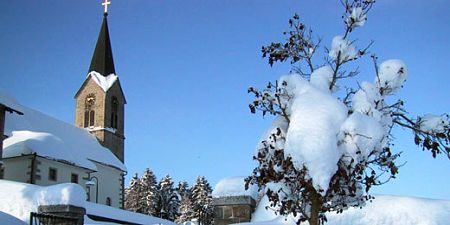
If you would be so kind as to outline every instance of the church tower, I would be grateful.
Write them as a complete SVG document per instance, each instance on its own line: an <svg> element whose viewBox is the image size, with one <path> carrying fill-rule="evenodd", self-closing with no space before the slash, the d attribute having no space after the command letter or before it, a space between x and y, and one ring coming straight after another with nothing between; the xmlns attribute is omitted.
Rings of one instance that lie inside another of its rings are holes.
<svg viewBox="0 0 450 225"><path fill-rule="evenodd" d="M105 11L101 28L92 58L87 77L75 96L76 103L75 126L85 128L95 135L101 144L112 151L118 159L124 162L124 117L126 100L117 75L115 70L107 20L108 15L105 7Z"/></svg>

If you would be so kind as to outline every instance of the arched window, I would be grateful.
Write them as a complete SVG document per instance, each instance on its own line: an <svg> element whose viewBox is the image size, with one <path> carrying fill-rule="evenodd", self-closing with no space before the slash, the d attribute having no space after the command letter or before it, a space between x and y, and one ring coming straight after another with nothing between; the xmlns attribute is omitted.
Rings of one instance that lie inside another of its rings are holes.
<svg viewBox="0 0 450 225"><path fill-rule="evenodd" d="M112 98L111 107L111 116L110 121L111 119L111 127L117 129L118 127L118 101L116 97L114 97Z"/></svg>
<svg viewBox="0 0 450 225"><path fill-rule="evenodd" d="M86 97L85 104L84 123L84 127L94 126L95 120L95 96L94 94L90 94Z"/></svg>
<svg viewBox="0 0 450 225"><path fill-rule="evenodd" d="M106 199L106 204L107 206L111 206L111 199L112 198L108 197Z"/></svg>

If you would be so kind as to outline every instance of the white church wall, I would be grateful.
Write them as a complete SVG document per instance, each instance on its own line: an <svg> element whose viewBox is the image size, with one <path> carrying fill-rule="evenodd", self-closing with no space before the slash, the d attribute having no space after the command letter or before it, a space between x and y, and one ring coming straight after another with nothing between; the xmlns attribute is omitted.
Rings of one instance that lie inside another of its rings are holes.
<svg viewBox="0 0 450 225"><path fill-rule="evenodd" d="M78 184L81 185L86 191L86 184L85 186L87 180L88 174L90 170L60 162L39 157L38 160L40 162L38 165L40 179L36 180L37 185L47 186L52 185L63 183L72 183L71 178L72 174L78 175ZM57 173L56 181L49 178L49 172L50 168L56 169Z"/></svg>
<svg viewBox="0 0 450 225"><path fill-rule="evenodd" d="M98 170L97 172L91 173L90 177L97 177L98 180L98 203L101 204L107 205L106 199L109 198L111 199L111 206L118 208L121 207L121 187L122 171L113 168L108 166L102 165L104 164L95 163ZM92 186L90 189L90 198L91 202L96 202L96 186ZM91 179L95 182L97 182L95 179Z"/></svg>
<svg viewBox="0 0 450 225"><path fill-rule="evenodd" d="M4 165L4 179L6 180L10 180L24 183L29 182L30 176L30 174L26 174L31 170L29 168L31 164L31 156L24 156L20 157L8 158L3 159Z"/></svg>

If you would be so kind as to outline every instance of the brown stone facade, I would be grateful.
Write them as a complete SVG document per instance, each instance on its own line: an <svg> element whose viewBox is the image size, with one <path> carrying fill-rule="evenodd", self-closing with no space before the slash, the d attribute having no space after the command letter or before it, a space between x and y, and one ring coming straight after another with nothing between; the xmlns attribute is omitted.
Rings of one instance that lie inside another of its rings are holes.
<svg viewBox="0 0 450 225"><path fill-rule="evenodd" d="M75 96L76 100L75 125L78 127L88 127L103 146L109 149L124 163L124 118L126 101L119 82L118 80L114 83L110 89L106 92L89 76ZM89 111L94 110L93 124L90 123L86 124L86 122L91 120L86 118L87 114L86 113L87 109ZM113 101L116 102L114 110ZM93 98L94 100L87 101Z"/></svg>
<svg viewBox="0 0 450 225"><path fill-rule="evenodd" d="M213 199L214 211L214 225L225 225L237 223L250 222L251 220L251 216L255 208L256 204L255 200L249 196L231 196L227 197L221 197Z"/></svg>

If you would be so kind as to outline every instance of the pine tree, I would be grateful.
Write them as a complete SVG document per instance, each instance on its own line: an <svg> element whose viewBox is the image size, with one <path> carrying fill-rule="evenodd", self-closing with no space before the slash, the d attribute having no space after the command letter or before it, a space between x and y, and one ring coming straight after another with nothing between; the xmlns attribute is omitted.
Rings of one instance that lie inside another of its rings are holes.
<svg viewBox="0 0 450 225"><path fill-rule="evenodd" d="M181 181L178 185L177 191L181 200L180 202L179 209L179 215L175 221L176 223L181 224L187 221L191 221L194 217L193 210L193 206L191 197L191 193L187 182L185 181Z"/></svg>
<svg viewBox="0 0 450 225"><path fill-rule="evenodd" d="M129 186L126 188L125 193L125 200L124 205L125 209L131 211L141 213L143 212L143 207L141 203L141 199L142 197L141 193L140 180L137 174L135 174L135 175L131 180Z"/></svg>
<svg viewBox="0 0 450 225"><path fill-rule="evenodd" d="M152 171L148 168L146 168L142 177L140 180L141 192L142 197L141 195L140 204L144 205L143 210L143 212L147 214L155 216L159 216L156 207L157 209L158 196L159 196L157 184L156 179L156 177Z"/></svg>
<svg viewBox="0 0 450 225"><path fill-rule="evenodd" d="M199 220L203 224L211 224L213 216L212 195L211 197L212 190L207 180L203 176L199 176L191 190L193 217Z"/></svg>
<svg viewBox="0 0 450 225"><path fill-rule="evenodd" d="M159 198L157 210L161 218L166 219L173 221L174 221L178 214L178 212L179 200L178 195L173 186L173 182L171 177L168 175L161 179L161 180L158 186L159 188Z"/></svg>

